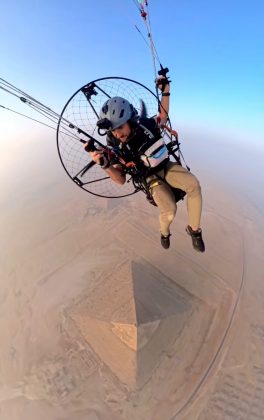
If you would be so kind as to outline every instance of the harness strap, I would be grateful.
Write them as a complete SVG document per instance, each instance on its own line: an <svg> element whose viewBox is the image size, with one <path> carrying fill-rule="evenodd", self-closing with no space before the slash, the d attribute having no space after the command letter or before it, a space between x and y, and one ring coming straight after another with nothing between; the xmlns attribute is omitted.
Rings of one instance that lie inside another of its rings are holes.
<svg viewBox="0 0 264 420"><path fill-rule="evenodd" d="M140 122L139 125L144 131L146 135L147 134L151 140L152 139L155 137L153 133L146 127L142 124Z"/></svg>
<svg viewBox="0 0 264 420"><path fill-rule="evenodd" d="M178 141L178 135L177 131L172 129L165 124L161 124L160 126L167 131L173 136L174 136L177 141Z"/></svg>

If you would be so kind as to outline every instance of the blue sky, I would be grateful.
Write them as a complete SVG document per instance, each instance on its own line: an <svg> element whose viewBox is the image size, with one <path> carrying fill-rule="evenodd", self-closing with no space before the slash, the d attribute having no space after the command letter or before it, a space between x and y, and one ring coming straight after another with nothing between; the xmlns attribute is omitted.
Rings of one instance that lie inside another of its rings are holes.
<svg viewBox="0 0 264 420"><path fill-rule="evenodd" d="M149 0L150 15L155 43L162 64L169 67L172 80L171 119L185 132L194 136L197 132L215 141L236 142L243 145L264 149L264 4L262 0L244 1L233 0L211 1ZM142 20L132 0L64 1L2 0L0 20L0 77L7 80L59 112L72 94L83 85L92 80L106 76L121 76L135 79L153 88L153 69L150 53L142 38L135 29L135 24L146 34ZM37 136L42 128L36 124L0 108L1 137L12 140L17 134ZM21 103L0 90L0 104L30 115L30 111Z"/></svg>

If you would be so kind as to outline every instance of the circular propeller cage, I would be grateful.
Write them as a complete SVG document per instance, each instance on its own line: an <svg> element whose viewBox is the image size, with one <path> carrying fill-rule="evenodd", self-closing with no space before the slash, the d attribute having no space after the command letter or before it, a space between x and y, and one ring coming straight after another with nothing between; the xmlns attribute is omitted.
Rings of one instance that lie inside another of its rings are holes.
<svg viewBox="0 0 264 420"><path fill-rule="evenodd" d="M103 197L111 198L124 197L133 194L137 192L130 178L124 185L115 184L100 167L99 165L89 165L91 159L89 154L84 150L83 143L89 140L85 133L90 135L104 145L106 145L106 136L100 136L97 131L97 123L102 105L111 97L118 96L125 98L135 107L140 115L143 100L146 106L147 112L147 117L152 117L158 114L158 97L149 89L142 84L130 79L118 77L108 77L95 80L85 85L73 94L66 104L60 116L57 129L57 146L60 159L65 170L72 180L83 189L92 194ZM89 170L84 171L88 164Z"/></svg>

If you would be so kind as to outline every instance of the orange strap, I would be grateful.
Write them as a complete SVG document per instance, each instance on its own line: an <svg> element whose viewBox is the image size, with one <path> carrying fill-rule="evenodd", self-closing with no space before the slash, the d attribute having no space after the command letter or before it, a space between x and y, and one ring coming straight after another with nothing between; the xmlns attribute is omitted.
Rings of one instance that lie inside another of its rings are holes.
<svg viewBox="0 0 264 420"><path fill-rule="evenodd" d="M167 131L172 135L178 140L178 135L177 131L172 129L166 125L165 124L161 124L161 128L165 129Z"/></svg>

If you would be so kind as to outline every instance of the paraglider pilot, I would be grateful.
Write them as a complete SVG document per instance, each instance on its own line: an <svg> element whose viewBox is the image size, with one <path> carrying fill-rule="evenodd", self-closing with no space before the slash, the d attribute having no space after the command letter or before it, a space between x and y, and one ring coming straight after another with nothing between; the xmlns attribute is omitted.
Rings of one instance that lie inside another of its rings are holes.
<svg viewBox="0 0 264 420"><path fill-rule="evenodd" d="M159 76L156 83L162 94L160 109L158 115L154 118L148 118L144 115L140 117L132 104L122 97L113 97L107 100L102 107L100 114L100 119L97 124L99 128L105 129L107 133L107 144L113 148L118 148L123 151L128 160L135 162L144 175L150 193L160 212L159 216L161 240L161 246L167 250L170 246L170 226L176 214L177 206L175 198L174 189L180 189L186 193L187 200L188 224L185 230L191 238L194 249L199 252L204 252L205 248L200 223L202 207L202 199L200 183L194 175L180 164L170 160L168 150L162 137L160 127L167 122L169 110L170 84L166 76ZM101 148L89 152L92 160L102 167L102 168L113 181L121 185L126 182L126 175L118 160L109 159Z"/></svg>

